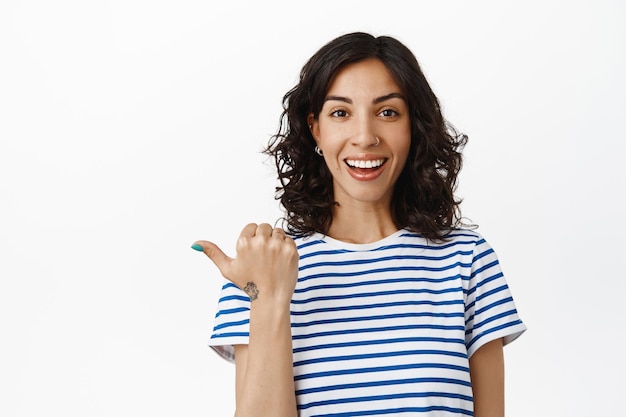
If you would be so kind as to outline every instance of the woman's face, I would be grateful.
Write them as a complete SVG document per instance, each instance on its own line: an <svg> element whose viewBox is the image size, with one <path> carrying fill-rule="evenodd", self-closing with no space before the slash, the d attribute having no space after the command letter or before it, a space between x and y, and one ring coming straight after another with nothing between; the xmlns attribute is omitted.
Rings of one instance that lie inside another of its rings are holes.
<svg viewBox="0 0 626 417"><path fill-rule="evenodd" d="M398 86L382 62L375 59L369 59L347 66L338 72L327 92L323 106L317 120L310 113L308 121L317 144L333 177L334 199L341 205L349 205L356 202L364 202L389 208L395 183L403 168L409 152L411 136L408 106Z"/></svg>

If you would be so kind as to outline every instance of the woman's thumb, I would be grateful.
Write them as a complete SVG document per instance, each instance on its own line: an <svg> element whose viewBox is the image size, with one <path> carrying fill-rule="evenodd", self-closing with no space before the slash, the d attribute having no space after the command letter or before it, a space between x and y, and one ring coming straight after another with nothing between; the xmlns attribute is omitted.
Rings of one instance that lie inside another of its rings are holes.
<svg viewBox="0 0 626 417"><path fill-rule="evenodd" d="M225 277L229 275L228 272L231 262L232 264L233 259L228 256L215 244L211 242L207 241L196 241L191 247L195 250L204 252L206 256L210 258L211 260Z"/></svg>

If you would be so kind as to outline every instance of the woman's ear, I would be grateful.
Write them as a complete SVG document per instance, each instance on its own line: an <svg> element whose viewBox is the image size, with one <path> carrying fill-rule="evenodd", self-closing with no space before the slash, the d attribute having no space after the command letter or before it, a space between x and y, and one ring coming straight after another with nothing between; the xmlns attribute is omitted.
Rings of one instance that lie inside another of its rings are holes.
<svg viewBox="0 0 626 417"><path fill-rule="evenodd" d="M312 135L316 142L319 135L319 123L317 119L316 120L313 113L309 113L307 117L307 124Z"/></svg>

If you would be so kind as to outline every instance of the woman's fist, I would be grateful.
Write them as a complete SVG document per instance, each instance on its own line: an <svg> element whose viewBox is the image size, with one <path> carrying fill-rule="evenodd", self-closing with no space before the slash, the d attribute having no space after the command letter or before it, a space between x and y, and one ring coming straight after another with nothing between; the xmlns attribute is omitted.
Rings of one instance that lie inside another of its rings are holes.
<svg viewBox="0 0 626 417"><path fill-rule="evenodd" d="M204 241L199 241L195 243L212 261L220 271L222 275L248 294L253 302L258 298L268 297L286 302L291 300L297 279L298 269L298 252L294 241L280 228L272 228L268 223L258 224L251 223L244 227L237 241L235 258L228 257L215 243Z"/></svg>

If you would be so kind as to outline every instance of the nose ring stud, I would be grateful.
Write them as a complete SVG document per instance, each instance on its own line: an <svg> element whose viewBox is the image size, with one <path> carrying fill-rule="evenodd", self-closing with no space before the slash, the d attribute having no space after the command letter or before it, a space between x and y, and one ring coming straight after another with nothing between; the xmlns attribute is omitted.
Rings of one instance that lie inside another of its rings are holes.
<svg viewBox="0 0 626 417"><path fill-rule="evenodd" d="M379 145L380 144L380 140L377 136L376 138L375 136L376 142L373 146L375 147Z"/></svg>

